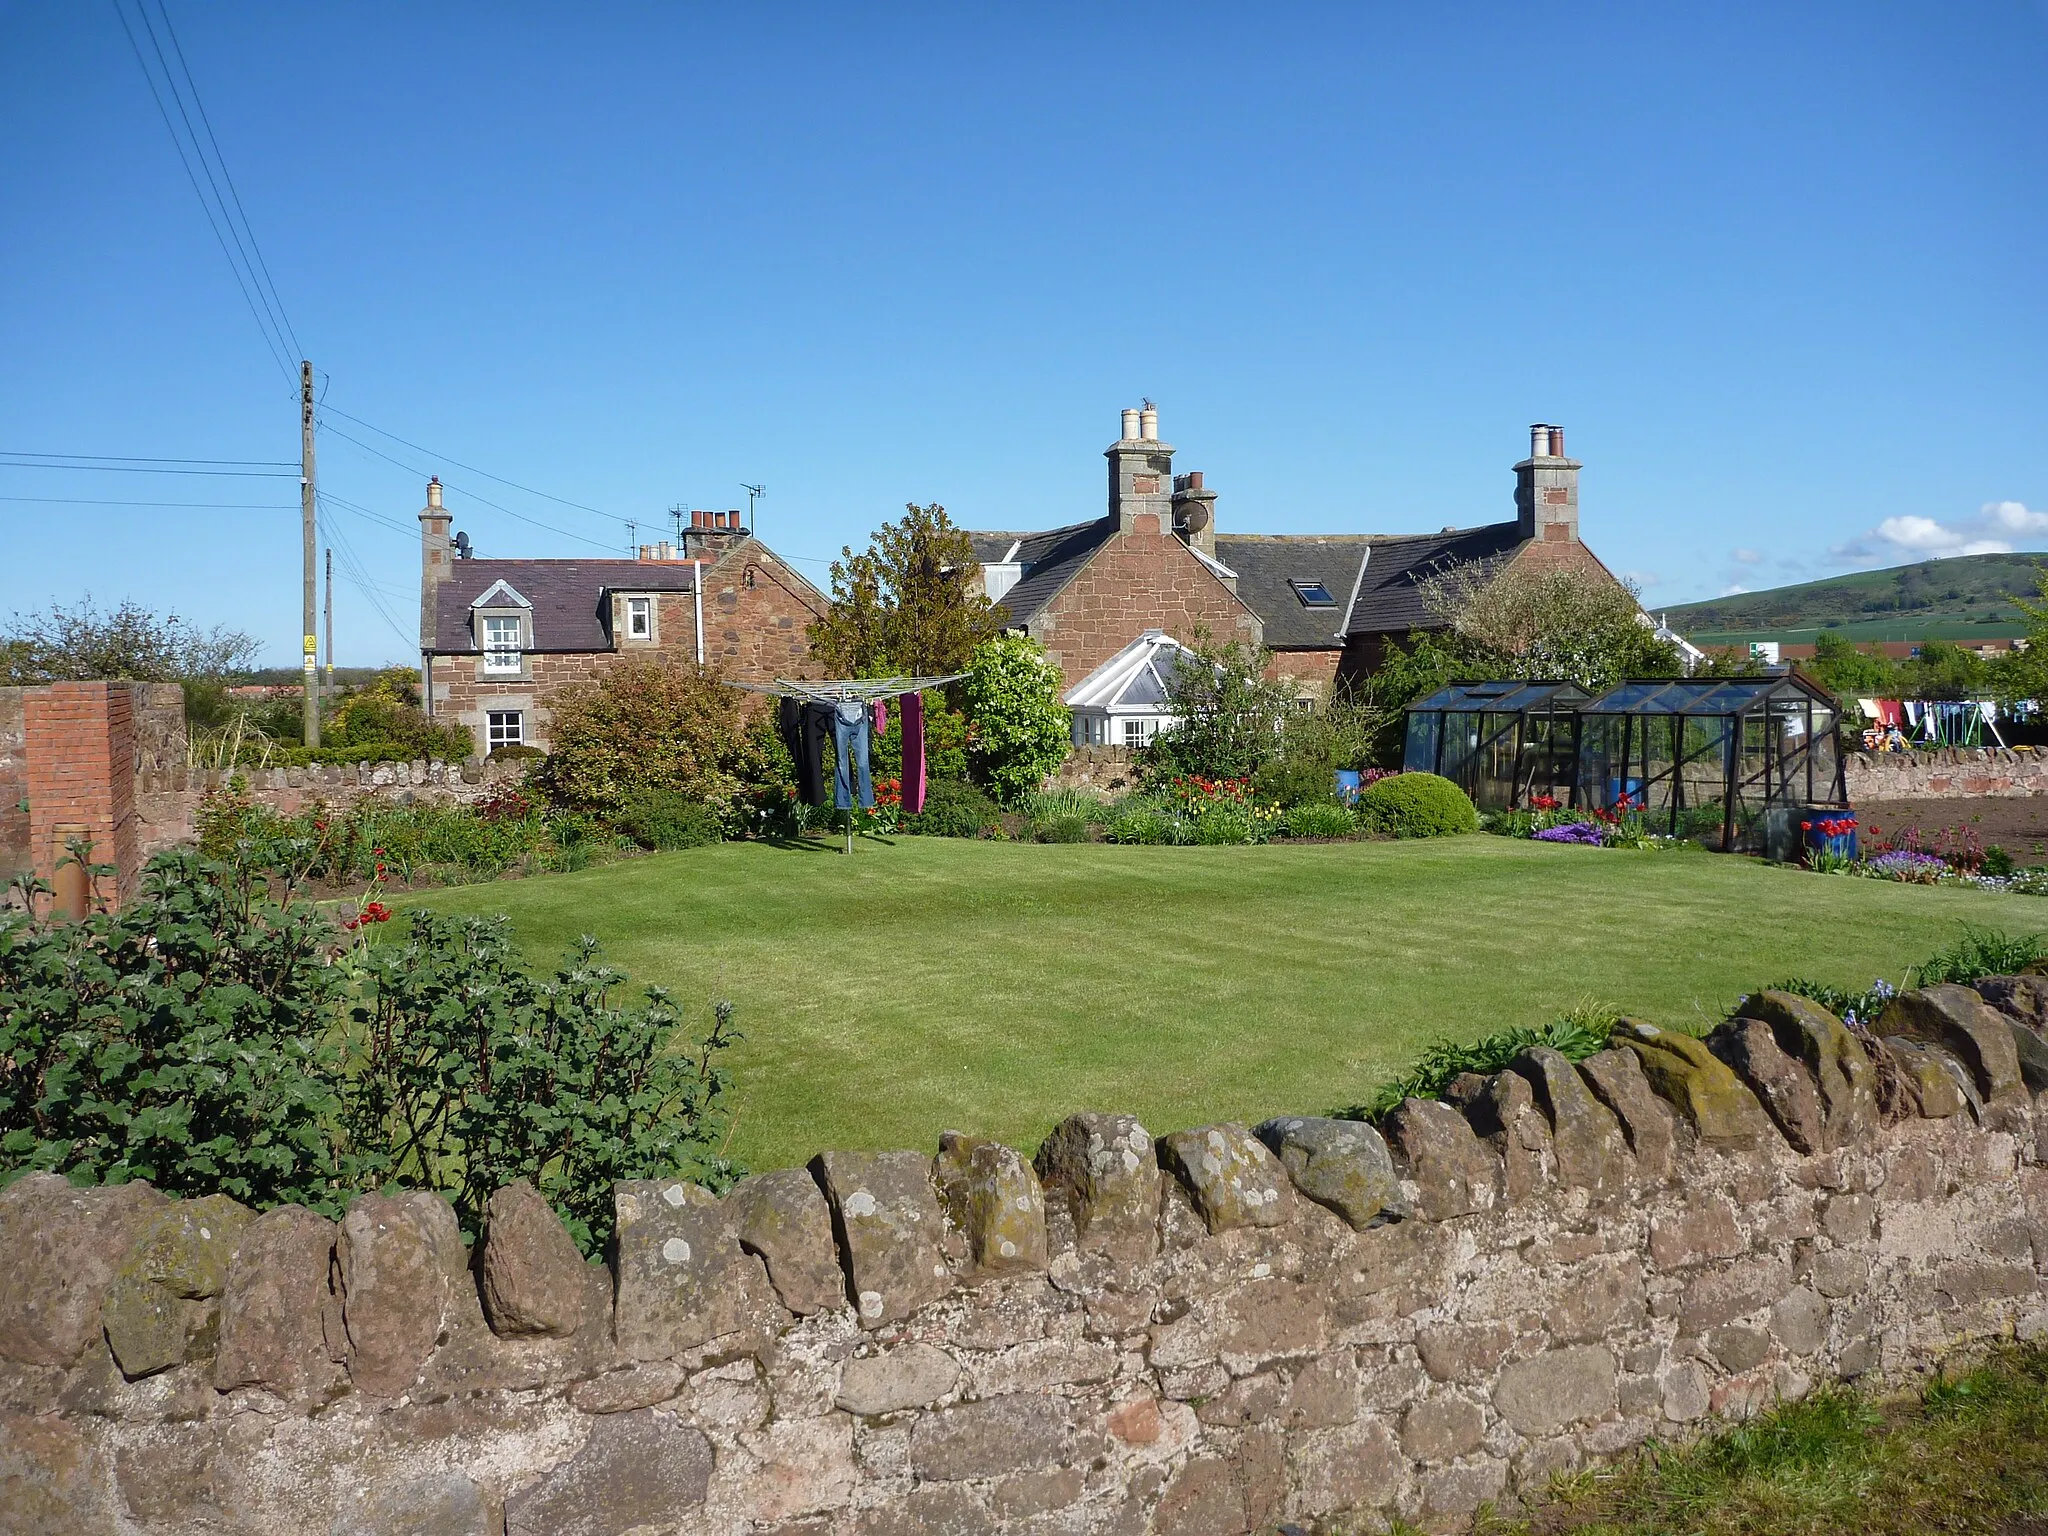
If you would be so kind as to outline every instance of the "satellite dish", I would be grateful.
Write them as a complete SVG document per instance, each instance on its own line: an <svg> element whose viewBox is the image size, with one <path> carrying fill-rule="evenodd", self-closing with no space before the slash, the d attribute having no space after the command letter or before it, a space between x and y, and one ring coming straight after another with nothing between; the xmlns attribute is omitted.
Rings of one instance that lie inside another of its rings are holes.
<svg viewBox="0 0 2048 1536"><path fill-rule="evenodd" d="M464 559L471 558L473 553L471 541L466 532L458 531L454 536L454 544L457 554L457 558Z"/></svg>

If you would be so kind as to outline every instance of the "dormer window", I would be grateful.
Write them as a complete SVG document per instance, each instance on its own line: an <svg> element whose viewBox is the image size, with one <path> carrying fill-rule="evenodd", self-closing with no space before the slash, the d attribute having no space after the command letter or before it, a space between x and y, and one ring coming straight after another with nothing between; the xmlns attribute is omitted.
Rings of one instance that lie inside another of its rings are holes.
<svg viewBox="0 0 2048 1536"><path fill-rule="evenodd" d="M1289 585L1302 605L1308 608L1332 608L1336 606L1334 597L1322 581L1290 580Z"/></svg>
<svg viewBox="0 0 2048 1536"><path fill-rule="evenodd" d="M519 674L523 669L522 619L514 616L485 616L482 621L482 638L485 672Z"/></svg>
<svg viewBox="0 0 2048 1536"><path fill-rule="evenodd" d="M629 597L626 601L626 633L628 638L645 640L652 638L652 599L648 597Z"/></svg>

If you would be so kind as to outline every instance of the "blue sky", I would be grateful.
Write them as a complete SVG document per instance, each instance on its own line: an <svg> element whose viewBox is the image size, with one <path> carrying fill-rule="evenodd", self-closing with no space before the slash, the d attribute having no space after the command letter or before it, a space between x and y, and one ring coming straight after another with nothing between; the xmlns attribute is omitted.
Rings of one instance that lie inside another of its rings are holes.
<svg viewBox="0 0 2048 1536"><path fill-rule="evenodd" d="M441 470L460 526L486 555L598 553L475 498L622 551L622 523L508 488L453 461L656 529L670 505L744 506L743 482L766 483L760 531L790 555L821 562L911 501L942 501L967 526L1029 528L1096 516L1119 408L1153 397L1180 467L1206 470L1226 531L1416 531L1503 518L1530 421L1561 422L1583 472L1585 537L1655 605L1972 547L2048 548L2048 3L1736 6L852 7L166 4L276 289L330 404L428 451L328 418L406 468L323 434L321 488L399 527L335 505L330 518L391 620L349 579L336 585L340 661L404 659L416 620L416 524L426 471ZM257 460L296 458L297 408L188 185L112 2L0 0L0 451ZM299 632L294 481L1 469L0 614L94 593L249 629L288 664ZM120 507L24 497L201 503Z"/></svg>

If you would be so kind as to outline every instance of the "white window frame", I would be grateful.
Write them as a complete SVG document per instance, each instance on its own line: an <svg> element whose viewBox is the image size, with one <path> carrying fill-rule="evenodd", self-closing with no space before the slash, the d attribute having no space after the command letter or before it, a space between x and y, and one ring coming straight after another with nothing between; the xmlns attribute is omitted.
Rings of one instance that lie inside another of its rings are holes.
<svg viewBox="0 0 2048 1536"><path fill-rule="evenodd" d="M626 598L626 634L628 639L649 640L653 639L653 598L646 596Z"/></svg>
<svg viewBox="0 0 2048 1536"><path fill-rule="evenodd" d="M489 674L518 674L524 671L524 622L521 616L515 615L483 615L480 621L484 671ZM511 645L505 644L503 626L510 626Z"/></svg>
<svg viewBox="0 0 2048 1536"><path fill-rule="evenodd" d="M525 745L524 728L524 712L519 710L491 710L486 712L486 753L508 745ZM509 727L501 724L509 720Z"/></svg>
<svg viewBox="0 0 2048 1536"><path fill-rule="evenodd" d="M1146 728L1147 722L1137 718L1127 718L1122 721L1121 745L1128 750L1133 750L1144 746L1149 739L1149 733Z"/></svg>

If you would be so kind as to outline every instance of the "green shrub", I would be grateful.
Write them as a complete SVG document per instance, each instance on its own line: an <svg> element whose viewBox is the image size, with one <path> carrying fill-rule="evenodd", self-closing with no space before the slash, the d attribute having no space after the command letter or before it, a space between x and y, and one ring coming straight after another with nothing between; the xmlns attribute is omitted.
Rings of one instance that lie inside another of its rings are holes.
<svg viewBox="0 0 2048 1536"><path fill-rule="evenodd" d="M1283 825L1287 836L1297 838L1337 839L1350 836L1358 829L1357 819L1350 808L1329 801L1317 802L1311 801L1290 806L1284 815Z"/></svg>
<svg viewBox="0 0 2048 1536"><path fill-rule="evenodd" d="M2017 867L2014 858L2008 851L1997 845L1991 845L1985 848L1979 872L1987 876L2002 877L2011 875Z"/></svg>
<svg viewBox="0 0 2048 1536"><path fill-rule="evenodd" d="M720 841L720 819L711 808L677 791L642 787L625 796L611 820L617 830L645 849L667 851L697 847Z"/></svg>
<svg viewBox="0 0 2048 1536"><path fill-rule="evenodd" d="M1144 797L1134 797L1112 809L1104 826L1105 841L1122 844L1164 844L1173 841L1176 816Z"/></svg>
<svg viewBox="0 0 2048 1536"><path fill-rule="evenodd" d="M118 1183L142 1177L169 1193L192 1196L223 1193L256 1207L295 1202L338 1216L343 1205L328 1128L337 1109L338 1057L329 1043L344 977L327 959L338 933L312 910L276 905L247 876L179 850L151 860L136 898L116 913L96 913L78 922L36 923L19 914L0 921L0 1182L36 1170L60 1173L79 1183Z"/></svg>
<svg viewBox="0 0 2048 1536"><path fill-rule="evenodd" d="M904 831L923 835L972 838L985 837L1000 828L1000 814L994 802L974 786L957 780L938 780L929 784L923 812L903 817Z"/></svg>
<svg viewBox="0 0 2048 1536"><path fill-rule="evenodd" d="M1620 1011L1603 1005L1585 1004L1542 1027L1519 1026L1501 1030L1469 1043L1438 1041L1428 1047L1412 1070L1383 1084L1365 1103L1333 1111L1338 1118L1377 1119L1387 1114L1407 1098L1436 1099L1454 1078L1466 1073L1491 1074L1507 1069L1524 1051L1537 1046L1548 1047L1577 1062L1605 1049Z"/></svg>
<svg viewBox="0 0 2048 1536"><path fill-rule="evenodd" d="M741 692L723 684L715 672L636 655L622 657L596 681L561 688L551 696L550 756L535 772L536 782L562 807L604 814L614 812L636 791L665 789L706 805L729 803L741 788L739 772L749 759Z"/></svg>
<svg viewBox="0 0 2048 1536"><path fill-rule="evenodd" d="M970 725L968 754L976 775L1002 803L1013 804L1034 791L1064 760L1070 748L1069 711L1059 701L1061 675L1036 641L1017 636L1000 636L983 642L975 649L964 688Z"/></svg>
<svg viewBox="0 0 2048 1536"><path fill-rule="evenodd" d="M0 916L0 1184L36 1169L95 1184L143 1178L178 1196L225 1194L260 1209L291 1202L338 1217L354 1193L397 1179L446 1195L471 1236L493 1189L523 1176L544 1192L586 1254L599 1250L610 1231L614 1179L682 1176L720 1189L737 1174L722 1156L730 1080L717 1055L735 1039L729 1004L717 1004L703 1033L691 1031L659 988L632 1005L614 997L627 981L586 937L551 977L534 977L519 963L506 919L443 919L416 913L402 941L368 942L390 910L365 902L352 940L306 905L275 900L251 872L174 850L147 865L138 896L120 911L67 922Z"/></svg>
<svg viewBox="0 0 2048 1536"><path fill-rule="evenodd" d="M1091 824L1101 824L1109 818L1109 803L1099 796L1077 788L1068 787L1032 793L1022 799L1019 809L1032 822L1064 818L1077 817Z"/></svg>
<svg viewBox="0 0 2048 1536"><path fill-rule="evenodd" d="M1082 843L1090 840L1090 822L1084 814L1059 814L1034 820L1031 824L1031 834L1036 841L1043 843Z"/></svg>
<svg viewBox="0 0 2048 1536"><path fill-rule="evenodd" d="M2038 934L2011 936L1997 930L1979 928L1965 924L1962 937L1913 969L1915 985L1923 987L1945 984L1969 985L1987 976L2013 974L2048 955L2048 935Z"/></svg>
<svg viewBox="0 0 2048 1536"><path fill-rule="evenodd" d="M391 750L397 758L461 761L475 754L474 742L466 729L429 718L419 705L419 675L415 669L395 668L382 672L368 685L348 691L329 713L322 727L322 750ZM337 757L326 761L375 760Z"/></svg>
<svg viewBox="0 0 2048 1536"><path fill-rule="evenodd" d="M1419 838L1470 833L1478 830L1478 814L1470 798L1453 782L1433 774L1404 772L1378 781L1361 792L1357 804L1359 823L1368 831L1398 838Z"/></svg>
<svg viewBox="0 0 2048 1536"><path fill-rule="evenodd" d="M1205 846L1240 845L1259 841L1257 826L1250 806L1235 804L1211 804L1200 809L1190 820L1190 841Z"/></svg>
<svg viewBox="0 0 2048 1536"><path fill-rule="evenodd" d="M364 995L352 1010L351 1038L361 1043L348 1076L343 1124L350 1163L365 1184L398 1180L448 1196L467 1235L477 1234L489 1194L514 1178L527 1178L549 1199L586 1255L601 1250L612 1232L614 1180L678 1176L723 1189L737 1173L720 1155L731 1079L716 1055L735 1040L730 1004L717 1004L708 1031L692 1039L665 991L650 986L637 1005L621 1006L614 998L628 977L603 962L597 941L585 936L547 981L532 977L518 959L507 918L446 918L415 911L405 940L372 945L362 957Z"/></svg>

